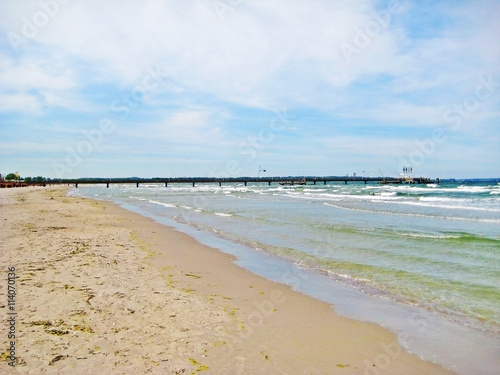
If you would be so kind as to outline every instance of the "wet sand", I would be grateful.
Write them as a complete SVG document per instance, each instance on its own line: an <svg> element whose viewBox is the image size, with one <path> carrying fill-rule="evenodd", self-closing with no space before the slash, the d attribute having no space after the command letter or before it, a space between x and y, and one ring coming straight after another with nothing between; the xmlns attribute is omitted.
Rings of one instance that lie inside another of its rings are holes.
<svg viewBox="0 0 500 375"><path fill-rule="evenodd" d="M396 335L378 326L338 316L329 305L294 291L288 287L257 276L232 263L233 257L199 243L191 237L110 203L66 196L66 189L61 187L0 189L0 257L4 276L0 284L0 301L1 373L46 374L306 374L452 374L440 366L420 359L400 348ZM9 365L8 315L8 267L15 267L16 286L15 307L15 368Z"/></svg>

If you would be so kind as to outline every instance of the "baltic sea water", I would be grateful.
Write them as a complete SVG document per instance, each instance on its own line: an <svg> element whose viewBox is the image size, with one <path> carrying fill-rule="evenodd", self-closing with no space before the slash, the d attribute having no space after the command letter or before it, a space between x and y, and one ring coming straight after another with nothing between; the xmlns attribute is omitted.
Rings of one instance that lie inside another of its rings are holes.
<svg viewBox="0 0 500 375"><path fill-rule="evenodd" d="M111 200L127 208L192 235L199 240L236 256L240 265L266 277L288 284L296 289L333 304L339 313L359 319L379 323L398 333L406 333L412 339L402 343L411 351L461 373L496 373L500 365L500 187L498 180L482 181L454 181L430 185L381 185L360 183L295 186L270 186L266 184L230 185L200 184L196 186L152 184L136 186L132 184L87 186L74 189L71 193L98 199Z"/></svg>

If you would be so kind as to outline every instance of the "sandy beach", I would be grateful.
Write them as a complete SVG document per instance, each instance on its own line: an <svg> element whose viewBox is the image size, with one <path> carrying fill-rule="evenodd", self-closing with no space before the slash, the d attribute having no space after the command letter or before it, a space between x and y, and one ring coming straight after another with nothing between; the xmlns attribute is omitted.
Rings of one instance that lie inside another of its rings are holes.
<svg viewBox="0 0 500 375"><path fill-rule="evenodd" d="M329 305L294 291L288 287L257 276L232 263L234 258L217 250L200 244L188 236L110 203L66 196L67 189L63 187L0 189L0 258L3 269L0 285L1 345L0 372L8 374L340 374L449 374L453 373L404 351L394 334L376 325L341 317ZM15 276L15 297L9 298L9 276ZM15 340L8 340L8 334L15 334ZM15 361L10 357L13 345Z"/></svg>

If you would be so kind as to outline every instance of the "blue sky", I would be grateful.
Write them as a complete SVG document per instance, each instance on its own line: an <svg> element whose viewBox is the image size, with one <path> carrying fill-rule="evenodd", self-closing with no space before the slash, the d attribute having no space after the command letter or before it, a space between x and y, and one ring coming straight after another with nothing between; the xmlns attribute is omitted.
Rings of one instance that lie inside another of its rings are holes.
<svg viewBox="0 0 500 375"><path fill-rule="evenodd" d="M22 176L86 177L256 176L261 165L268 176L291 175L398 175L404 166L412 166L414 174L432 177L500 177L500 42L500 1L250 0L187 0L183 1L53 0L27 1L0 1L0 173L19 171Z"/></svg>

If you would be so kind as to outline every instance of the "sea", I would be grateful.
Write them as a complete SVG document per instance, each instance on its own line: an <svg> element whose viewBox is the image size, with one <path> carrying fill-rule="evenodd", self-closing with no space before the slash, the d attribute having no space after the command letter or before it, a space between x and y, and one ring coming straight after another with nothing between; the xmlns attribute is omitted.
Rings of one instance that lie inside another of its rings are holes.
<svg viewBox="0 0 500 375"><path fill-rule="evenodd" d="M115 202L129 210L143 215L195 237L198 241L234 255L238 265L274 281L287 284L301 292L330 303L337 313L357 319L377 323L398 334L400 343L411 352L462 374L500 374L500 179L485 180L447 180L437 184L398 185L355 182L284 186L264 183L233 184L168 184L132 184L82 185L68 194Z"/></svg>

